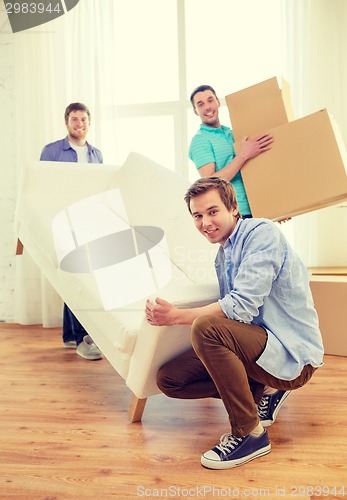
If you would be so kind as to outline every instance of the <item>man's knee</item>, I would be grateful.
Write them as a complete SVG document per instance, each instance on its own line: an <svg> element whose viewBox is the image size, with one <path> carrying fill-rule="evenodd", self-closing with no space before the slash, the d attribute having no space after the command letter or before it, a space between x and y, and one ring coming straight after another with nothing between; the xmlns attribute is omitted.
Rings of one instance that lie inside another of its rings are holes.
<svg viewBox="0 0 347 500"><path fill-rule="evenodd" d="M214 323L216 319L216 317L212 315L205 315L207 316L202 316L195 319L192 325L191 330L191 339L192 345L195 351L198 352L202 341L203 337L207 335Z"/></svg>
<svg viewBox="0 0 347 500"><path fill-rule="evenodd" d="M161 367L158 371L157 376L157 385L160 390L168 397L177 398L177 394L181 389L181 388L173 376L172 377L171 371L166 364Z"/></svg>

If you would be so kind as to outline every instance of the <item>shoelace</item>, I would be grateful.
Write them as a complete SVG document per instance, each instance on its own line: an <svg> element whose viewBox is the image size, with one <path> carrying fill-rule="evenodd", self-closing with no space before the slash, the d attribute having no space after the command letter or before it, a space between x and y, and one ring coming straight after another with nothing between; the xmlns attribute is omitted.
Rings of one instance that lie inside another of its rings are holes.
<svg viewBox="0 0 347 500"><path fill-rule="evenodd" d="M226 433L221 436L220 440L220 444L215 447L223 453L223 454L227 454L234 450L242 441L243 438L238 438L232 435L233 434L228 434Z"/></svg>
<svg viewBox="0 0 347 500"><path fill-rule="evenodd" d="M266 395L262 397L258 405L258 416L261 417L265 417L267 414L270 398L270 395Z"/></svg>

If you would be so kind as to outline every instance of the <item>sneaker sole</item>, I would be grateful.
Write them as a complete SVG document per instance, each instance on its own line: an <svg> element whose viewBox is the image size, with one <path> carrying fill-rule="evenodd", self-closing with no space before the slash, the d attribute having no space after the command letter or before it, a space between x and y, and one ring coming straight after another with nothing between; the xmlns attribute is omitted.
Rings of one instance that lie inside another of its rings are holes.
<svg viewBox="0 0 347 500"><path fill-rule="evenodd" d="M286 391L277 407L276 408L273 414L273 418L272 420L268 420L260 421L261 425L265 428L266 427L270 427L275 421L278 413L282 405L286 399L292 391L288 390L290 391Z"/></svg>
<svg viewBox="0 0 347 500"><path fill-rule="evenodd" d="M67 349L76 349L76 343L74 342L73 344L65 343L63 343L64 348Z"/></svg>
<svg viewBox="0 0 347 500"><path fill-rule="evenodd" d="M94 357L87 356L81 353L76 350L76 352L78 355L84 359L93 361L102 359L104 357L101 355L95 355L95 357L93 356Z"/></svg>
<svg viewBox="0 0 347 500"><path fill-rule="evenodd" d="M201 464L205 467L211 469L217 470L221 470L228 469L240 466L249 462L250 461L270 453L271 449L271 444L264 447L251 454L246 457L235 460L225 461L215 461L207 459L203 456L201 458Z"/></svg>

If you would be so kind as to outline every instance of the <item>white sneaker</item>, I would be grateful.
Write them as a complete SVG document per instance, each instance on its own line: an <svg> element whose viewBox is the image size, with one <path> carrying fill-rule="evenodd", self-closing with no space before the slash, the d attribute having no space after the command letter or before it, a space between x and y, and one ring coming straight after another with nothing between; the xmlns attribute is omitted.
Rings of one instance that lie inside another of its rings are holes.
<svg viewBox="0 0 347 500"><path fill-rule="evenodd" d="M102 356L103 357L101 352L93 341L91 337L89 335L85 335L82 342L77 346L76 350L77 354L84 358L84 359L91 360L95 360L102 359Z"/></svg>

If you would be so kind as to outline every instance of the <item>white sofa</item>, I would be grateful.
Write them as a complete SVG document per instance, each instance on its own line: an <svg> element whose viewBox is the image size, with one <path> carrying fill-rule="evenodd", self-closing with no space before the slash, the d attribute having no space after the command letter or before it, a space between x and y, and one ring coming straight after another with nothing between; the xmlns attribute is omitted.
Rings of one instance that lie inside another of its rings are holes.
<svg viewBox="0 0 347 500"><path fill-rule="evenodd" d="M160 297L183 306L210 303L218 298L218 287L213 266L214 255L217 249L206 241L195 228L183 198L190 183L185 178L138 154L131 153L122 167L50 162L36 162L28 167L18 199L16 222L19 254L22 245L61 297L67 304L90 334L104 355L126 383L134 395L129 410L130 421L140 421L147 397L159 393L156 383L156 373L163 363L190 347L189 326L153 327L146 322L144 311L146 298Z"/></svg>

